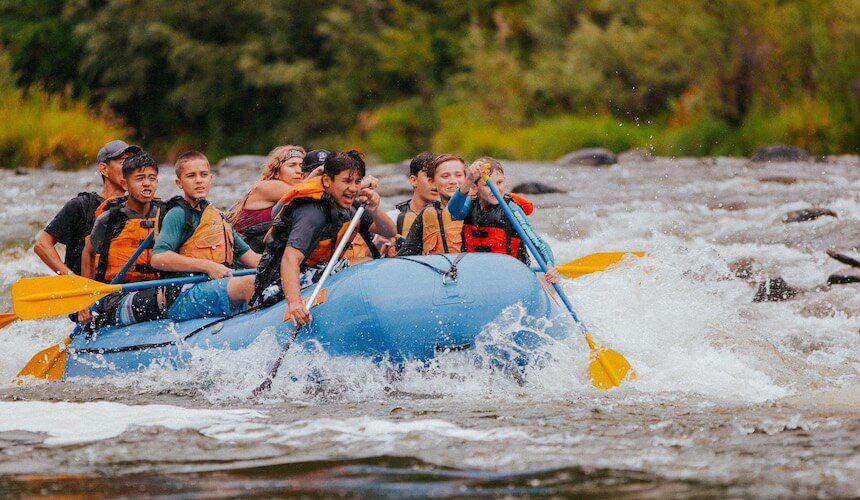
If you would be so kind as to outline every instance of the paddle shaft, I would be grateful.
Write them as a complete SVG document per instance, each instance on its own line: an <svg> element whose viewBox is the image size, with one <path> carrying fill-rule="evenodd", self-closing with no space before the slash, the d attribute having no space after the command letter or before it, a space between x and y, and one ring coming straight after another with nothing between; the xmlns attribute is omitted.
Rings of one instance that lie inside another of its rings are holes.
<svg viewBox="0 0 860 500"><path fill-rule="evenodd" d="M349 241L365 210L365 205L361 204L357 210L326 266L323 273L305 304L308 309L312 306L320 293L326 280L331 273L336 263ZM257 396L261 393L270 389L273 380L276 376L279 370L281 364L286 354L297 337L302 325L297 324L272 367L268 376L253 392L253 396Z"/></svg>
<svg viewBox="0 0 860 500"><path fill-rule="evenodd" d="M548 267L546 263L519 222L499 191L495 185L485 173L483 178L517 233L537 262L540 268L543 272L547 271ZM582 329L583 333L587 332L587 328L575 312L572 305L558 283L552 283L552 285L570 313L577 325Z"/></svg>

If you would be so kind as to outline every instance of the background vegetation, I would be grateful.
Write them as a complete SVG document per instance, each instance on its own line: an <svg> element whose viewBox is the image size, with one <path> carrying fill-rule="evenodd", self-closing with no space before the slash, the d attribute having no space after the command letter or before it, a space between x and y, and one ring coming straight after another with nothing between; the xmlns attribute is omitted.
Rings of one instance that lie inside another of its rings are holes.
<svg viewBox="0 0 860 500"><path fill-rule="evenodd" d="M552 159L581 146L606 146L615 151L642 146L664 155L747 154L760 145L779 141L799 145L816 154L857 152L860 147L860 8L855 0L747 0L654 2L646 0L330 0L256 0L252 2L205 0L0 0L0 100L0 162L16 161L30 165L46 160L73 165L94 154L104 137L120 134L118 117L130 137L166 156L188 147L202 148L215 158L232 153L263 152L280 143L301 143L311 147L359 146L382 160L398 161L423 149L456 151L469 156L488 153L515 159Z"/></svg>

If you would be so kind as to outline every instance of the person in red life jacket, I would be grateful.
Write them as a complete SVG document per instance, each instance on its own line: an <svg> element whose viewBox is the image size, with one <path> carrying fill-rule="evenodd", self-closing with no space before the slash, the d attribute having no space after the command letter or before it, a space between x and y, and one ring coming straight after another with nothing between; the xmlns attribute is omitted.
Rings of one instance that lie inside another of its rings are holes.
<svg viewBox="0 0 860 500"><path fill-rule="evenodd" d="M122 163L124 159L141 150L139 147L130 145L120 140L113 140L104 145L97 153L98 168L104 187L98 192L82 192L67 202L46 227L36 235L34 251L45 264L56 274L81 274L81 258L87 238L91 231L95 220L95 211L106 199L121 196L125 193L121 184L122 176ZM59 243L65 246L65 254L62 259L55 247ZM72 314L69 319L77 320L77 314Z"/></svg>
<svg viewBox="0 0 860 500"><path fill-rule="evenodd" d="M451 154L440 154L434 156L428 165L427 172L432 184L439 195L439 199L425 208L412 226L397 255L426 255L444 253L458 253L462 251L462 222L453 219L447 207L448 202L465 181L465 162L461 157Z"/></svg>
<svg viewBox="0 0 860 500"><path fill-rule="evenodd" d="M284 320L292 320L302 325L309 321L310 314L301 297L301 290L319 280L324 268L340 241L360 204L367 204L357 229L368 240L370 231L388 239L395 235L395 223L379 207L380 197L373 187L375 179L365 175L366 166L359 152L352 150L335 152L325 160L323 174L300 183L283 197L283 206L266 238L266 248L257 271L254 296L251 305L271 304L285 297L289 305Z"/></svg>
<svg viewBox="0 0 860 500"><path fill-rule="evenodd" d="M262 238L270 227L273 216L273 207L290 188L305 179L302 167L307 153L302 146L286 145L277 147L270 152L259 179L250 190L227 211L227 219L257 253L262 253Z"/></svg>
<svg viewBox="0 0 860 500"><path fill-rule="evenodd" d="M558 281L558 272L554 267L554 257L549 247L532 229L523 210L506 191L506 177L501 164L495 158L483 157L474 161L467 170L465 182L452 197L448 204L448 209L454 219L463 220L463 250L469 252L482 252L503 253L519 259L528 265L530 261L525 244L522 242L490 189L482 179L482 174L489 164L489 182L493 182L525 231L548 265L546 280L551 283ZM477 196L470 198L469 193L473 186L477 187Z"/></svg>
<svg viewBox="0 0 860 500"><path fill-rule="evenodd" d="M128 196L106 200L96 211L97 216L91 233L86 242L82 257L82 276L107 283L114 278L144 240L155 227L159 211L160 201L155 198L158 185L158 169L157 162L145 153L139 152L123 160L121 186L128 192ZM150 250L143 252L121 281L130 282L156 279L159 275L149 264ZM79 321L87 321L90 317L88 311L81 311L78 316Z"/></svg>

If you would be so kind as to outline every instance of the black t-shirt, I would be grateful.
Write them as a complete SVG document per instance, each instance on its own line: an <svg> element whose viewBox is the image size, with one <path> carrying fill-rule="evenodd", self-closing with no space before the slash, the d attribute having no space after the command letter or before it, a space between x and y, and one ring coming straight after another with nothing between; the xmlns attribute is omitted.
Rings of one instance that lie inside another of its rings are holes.
<svg viewBox="0 0 860 500"><path fill-rule="evenodd" d="M95 192L81 194L67 202L46 227L45 232L51 235L66 247L64 262L74 273L81 274L81 257L85 243L85 238L89 235L94 219L95 209L105 200Z"/></svg>
<svg viewBox="0 0 860 500"><path fill-rule="evenodd" d="M291 227L286 245L301 251L306 258L312 253L319 241L323 238L328 219L327 208L319 203L303 203L293 209L291 215ZM338 226L349 222L356 213L357 205L346 209L338 207L337 211L338 219ZM357 229L367 230L372 225L373 220L369 213L365 212L362 216Z"/></svg>

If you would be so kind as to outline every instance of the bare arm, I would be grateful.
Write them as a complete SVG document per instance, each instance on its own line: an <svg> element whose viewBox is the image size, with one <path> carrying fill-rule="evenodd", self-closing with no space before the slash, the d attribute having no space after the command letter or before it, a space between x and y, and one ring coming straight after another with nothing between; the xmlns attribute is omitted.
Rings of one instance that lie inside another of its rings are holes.
<svg viewBox="0 0 860 500"><path fill-rule="evenodd" d="M187 272L199 272L207 274L210 278L215 279L226 277L232 275L232 270L221 264L204 259L195 258L184 256L172 251L167 250L151 256L151 266L162 271Z"/></svg>
<svg viewBox="0 0 860 500"><path fill-rule="evenodd" d="M56 249L55 246L59 241L52 235L43 230L37 234L34 247L34 251L41 260L53 271L57 274L74 274L72 270L64 263Z"/></svg>
<svg viewBox="0 0 860 500"><path fill-rule="evenodd" d="M92 279L94 276L95 272L94 265L95 251L88 237L81 257L81 275L87 278Z"/></svg>
<svg viewBox="0 0 860 500"><path fill-rule="evenodd" d="M258 267L261 255L252 250L248 250L238 258L239 262L245 267L249 269L253 269Z"/></svg>
<svg viewBox="0 0 860 500"><path fill-rule="evenodd" d="M281 199L292 186L289 185L279 180L263 180L258 182L248 198L248 203L258 203L262 202L271 203L275 203Z"/></svg>
<svg viewBox="0 0 860 500"><path fill-rule="evenodd" d="M285 250L281 262L281 272L282 288L288 303L288 307L284 320L292 319L302 326L310 320L310 314L302 299L299 280L301 263L305 258L302 252L297 249L288 246Z"/></svg>

